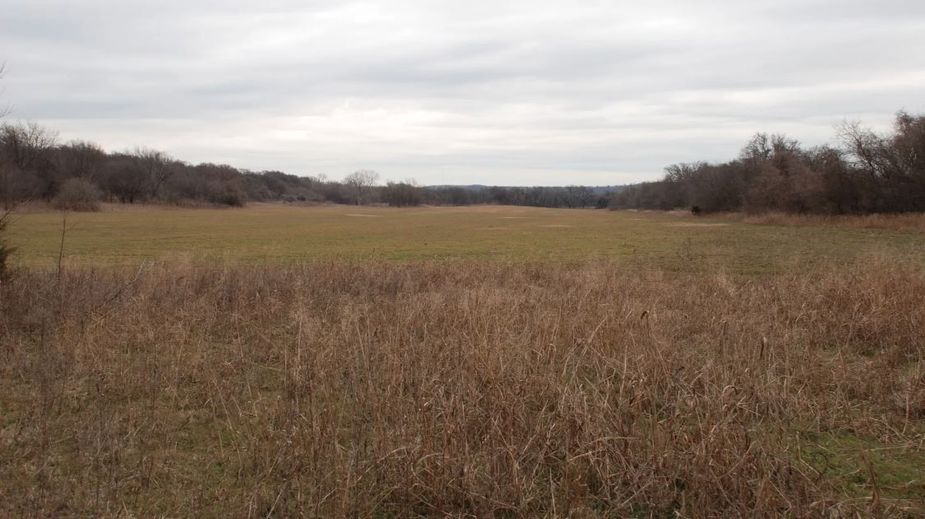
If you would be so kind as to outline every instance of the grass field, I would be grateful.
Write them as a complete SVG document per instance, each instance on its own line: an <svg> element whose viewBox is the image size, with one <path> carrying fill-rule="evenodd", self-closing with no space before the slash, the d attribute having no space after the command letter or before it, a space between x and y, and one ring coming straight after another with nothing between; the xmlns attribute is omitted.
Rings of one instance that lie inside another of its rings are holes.
<svg viewBox="0 0 925 519"><path fill-rule="evenodd" d="M0 286L0 517L859 517L922 517L925 513L925 236L919 215L895 219L698 218L672 214L497 207L404 209L264 206L240 210L129 208L68 216L64 270L53 269L61 240L61 214L21 212L13 226L18 268Z"/></svg>
<svg viewBox="0 0 925 519"><path fill-rule="evenodd" d="M91 265L137 264L147 259L183 259L203 263L294 263L308 260L381 259L403 261L434 260L560 261L615 260L650 268L726 270L738 272L766 272L833 259L846 260L875 253L920 259L925 248L925 232L807 224L801 225L757 224L730 218L696 218L688 215L489 206L484 207L400 209L340 206L300 207L276 205L258 205L244 209L181 209L118 207L97 213L69 213L64 253L70 262ZM61 240L62 214L53 212L28 212L18 215L12 227L11 243L20 250L15 261L28 266L50 266L55 264Z"/></svg>

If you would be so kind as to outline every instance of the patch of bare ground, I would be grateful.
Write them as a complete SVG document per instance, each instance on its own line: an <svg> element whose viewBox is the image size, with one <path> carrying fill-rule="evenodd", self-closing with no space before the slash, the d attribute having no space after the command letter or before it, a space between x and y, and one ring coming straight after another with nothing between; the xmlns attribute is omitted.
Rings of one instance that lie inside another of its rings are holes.
<svg viewBox="0 0 925 519"><path fill-rule="evenodd" d="M323 263L298 266L208 267L160 263L141 270L70 268L61 272L21 271L0 289L0 516L509 516L772 517L912 516L923 513L921 469L925 423L925 272L881 257L859 262L761 277L631 270L608 264L558 265Z"/></svg>

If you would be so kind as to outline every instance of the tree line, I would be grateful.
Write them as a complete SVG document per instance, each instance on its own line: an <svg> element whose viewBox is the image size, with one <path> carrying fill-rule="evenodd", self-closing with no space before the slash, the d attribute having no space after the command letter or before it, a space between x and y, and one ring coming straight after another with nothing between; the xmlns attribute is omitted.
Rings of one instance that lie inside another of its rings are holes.
<svg viewBox="0 0 925 519"><path fill-rule="evenodd" d="M896 115L891 133L882 135L854 123L844 123L838 130L838 145L806 148L797 141L782 135L757 134L745 145L736 159L716 164L701 162L676 164L667 167L663 180L627 186L611 197L610 206L616 209L668 209L687 208L695 212L743 211L750 212L780 211L798 213L851 214L925 211L925 116L900 112Z"/></svg>
<svg viewBox="0 0 925 519"><path fill-rule="evenodd" d="M357 171L337 181L323 176L299 176L279 171L251 171L213 163L190 164L148 148L109 153L93 143L82 141L59 143L55 133L34 123L5 122L0 127L0 197L4 210L24 201L41 200L66 209L95 210L103 202L241 206L248 202L274 201L355 204L387 204L393 206L494 204L578 208L653 209L666 210L684 208L697 212L740 211L755 212L774 211L834 214L925 211L925 116L899 112L892 132L884 136L855 124L844 124L838 130L839 146L806 147L784 135L756 134L743 148L736 159L721 163L693 162L667 166L663 180L621 187L585 187L421 186L412 180L380 183L378 173L368 170Z"/></svg>
<svg viewBox="0 0 925 519"><path fill-rule="evenodd" d="M6 122L0 126L0 198L6 208L24 201L45 201L65 208L93 210L102 202L138 203L243 205L247 202L275 201L296 202L325 202L347 204L386 204L394 206L436 205L504 204L550 207L607 207L608 189L583 186L548 187L420 186L412 180L380 184L378 174L368 170L356 171L339 181L320 176L299 176L278 171L251 171L220 164L191 164L175 159L160 151L146 148L110 153L93 143L82 141L59 143L55 133L34 123Z"/></svg>

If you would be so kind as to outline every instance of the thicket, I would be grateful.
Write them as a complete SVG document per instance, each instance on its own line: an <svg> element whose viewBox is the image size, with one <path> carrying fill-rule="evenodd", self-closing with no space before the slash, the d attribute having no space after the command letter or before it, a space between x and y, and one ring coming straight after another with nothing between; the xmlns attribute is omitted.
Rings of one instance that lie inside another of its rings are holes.
<svg viewBox="0 0 925 519"><path fill-rule="evenodd" d="M805 148L797 141L782 135L757 134L742 150L737 160L716 164L701 162L676 164L666 168L666 175L661 181L628 186L612 197L611 208L662 209L688 208L695 212L741 211L752 212L779 211L793 213L854 214L925 211L925 116L900 112L895 119L893 133L880 135L857 124L844 124L839 131L839 147L824 146Z"/></svg>

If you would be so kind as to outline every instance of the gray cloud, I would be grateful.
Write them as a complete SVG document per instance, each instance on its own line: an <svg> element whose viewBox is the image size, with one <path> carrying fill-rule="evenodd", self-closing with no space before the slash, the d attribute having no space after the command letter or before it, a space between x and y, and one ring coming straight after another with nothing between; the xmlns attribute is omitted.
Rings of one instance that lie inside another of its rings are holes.
<svg viewBox="0 0 925 519"><path fill-rule="evenodd" d="M376 168L387 178L415 177L424 183L605 184L658 178L663 166L674 161L729 158L755 130L785 132L812 145L832 139L832 126L847 118L885 129L895 109L925 111L925 4L916 0L781 1L758 7L749 2L654 0L642 3L594 1L576 6L564 1L455 2L440 0L261 2L202 0L151 2L85 0L81 2L0 0L0 58L7 62L3 97L15 107L14 117L37 120L59 130L63 139L85 138L115 150L141 144L160 148L184 160L225 162L244 167L341 176L357 168Z"/></svg>

